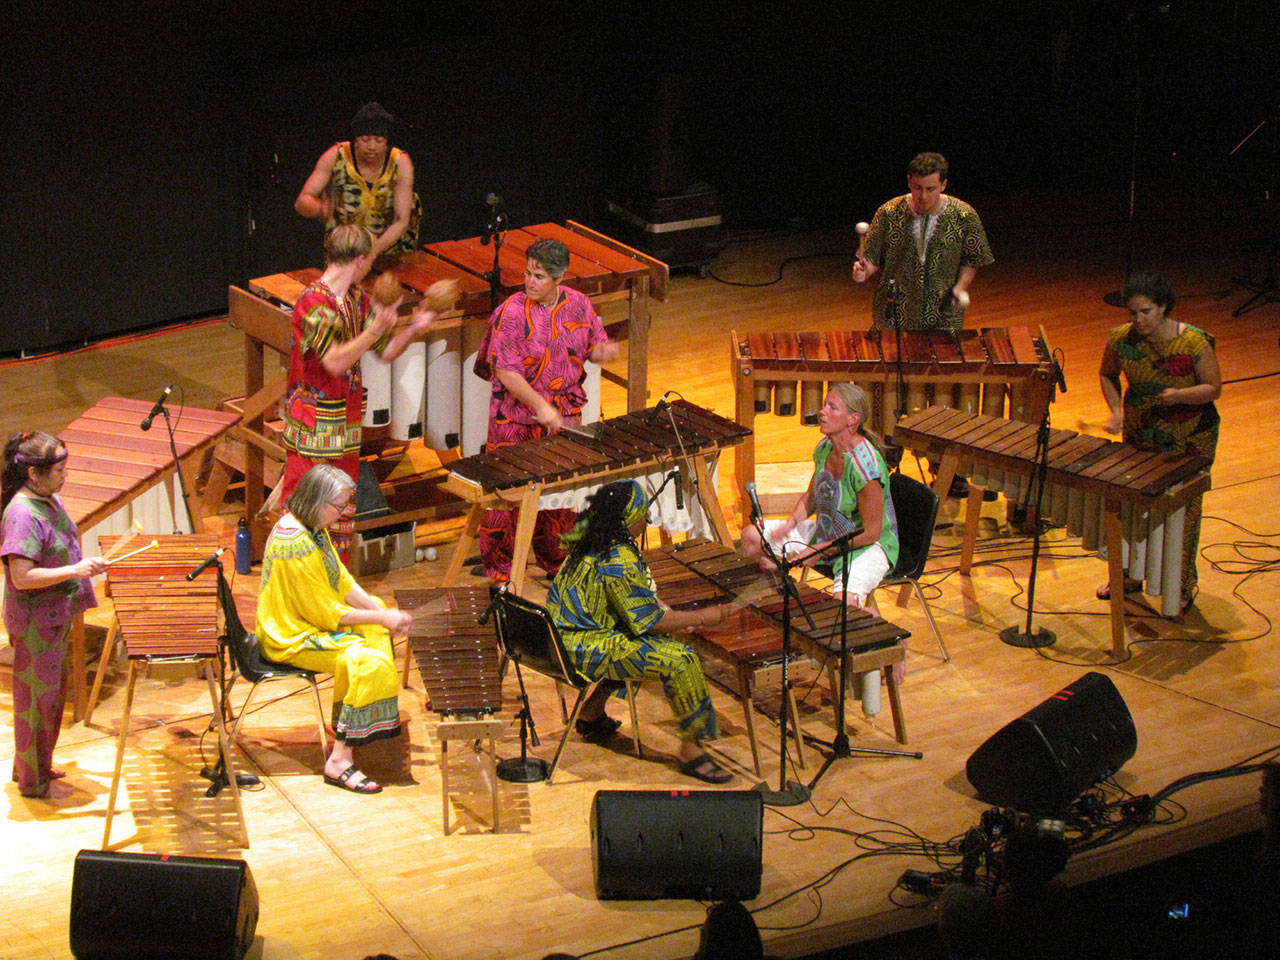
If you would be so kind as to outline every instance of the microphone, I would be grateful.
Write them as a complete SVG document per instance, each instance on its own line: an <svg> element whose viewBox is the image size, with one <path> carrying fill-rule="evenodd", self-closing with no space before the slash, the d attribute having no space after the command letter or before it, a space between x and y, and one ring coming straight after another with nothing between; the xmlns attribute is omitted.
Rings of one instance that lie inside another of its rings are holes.
<svg viewBox="0 0 1280 960"><path fill-rule="evenodd" d="M501 225L505 218L502 214L498 212L504 200L495 193L489 192L485 198L485 202L489 209L489 217L485 235L481 237L481 243L486 246L491 242L493 235L497 234Z"/></svg>
<svg viewBox="0 0 1280 960"><path fill-rule="evenodd" d="M202 573L218 562L221 555L226 551L226 547L219 547L216 551L204 560L194 569L185 575L185 579L189 582L193 580Z"/></svg>
<svg viewBox="0 0 1280 960"><path fill-rule="evenodd" d="M172 390L172 385L167 385L164 389L162 393L141 423L139 428L143 431L149 430L155 417L161 413L164 407L166 401Z"/></svg>
<svg viewBox="0 0 1280 960"><path fill-rule="evenodd" d="M675 502L677 510L684 510L682 475L678 467L670 473L670 478L674 481L675 487Z"/></svg>
<svg viewBox="0 0 1280 960"><path fill-rule="evenodd" d="M490 601L487 607L477 619L478 625L485 625L494 613L499 603L499 597L506 589L505 583L502 588L491 590L491 596Z"/></svg>
<svg viewBox="0 0 1280 960"><path fill-rule="evenodd" d="M899 320L897 304L898 292L896 279L890 278L886 280L887 286L887 292L885 306L885 320L887 324L895 328L899 327Z"/></svg>
<svg viewBox="0 0 1280 960"><path fill-rule="evenodd" d="M744 488L749 498L752 505L752 516L750 520L763 519L764 514L757 495L756 485L754 481L749 481L744 484Z"/></svg>
<svg viewBox="0 0 1280 960"><path fill-rule="evenodd" d="M660 417L663 412L671 406L665 395L655 404L654 408L647 412L644 418L645 425L653 425Z"/></svg>

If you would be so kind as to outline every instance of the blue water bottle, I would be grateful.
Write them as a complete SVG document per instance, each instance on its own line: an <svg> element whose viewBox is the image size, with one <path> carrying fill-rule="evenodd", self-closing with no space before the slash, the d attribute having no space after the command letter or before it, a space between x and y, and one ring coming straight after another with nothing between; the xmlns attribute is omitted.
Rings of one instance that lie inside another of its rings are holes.
<svg viewBox="0 0 1280 960"><path fill-rule="evenodd" d="M235 537L235 569L237 574L246 575L251 573L252 558L251 537L246 518L242 516L238 521Z"/></svg>

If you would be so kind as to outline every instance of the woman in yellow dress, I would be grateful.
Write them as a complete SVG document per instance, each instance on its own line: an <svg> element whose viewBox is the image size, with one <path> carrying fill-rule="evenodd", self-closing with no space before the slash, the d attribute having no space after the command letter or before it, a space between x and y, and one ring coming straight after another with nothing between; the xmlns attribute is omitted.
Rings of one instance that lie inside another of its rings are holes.
<svg viewBox="0 0 1280 960"><path fill-rule="evenodd" d="M378 793L383 788L356 768L353 750L357 746L399 734L398 681L391 640L407 635L411 617L407 612L389 608L366 592L341 563L326 528L354 510L355 484L346 473L330 464L312 466L287 501L288 510L274 526L265 548L256 627L263 654L270 660L334 675L333 710L334 746L324 766L325 783L358 793Z"/></svg>

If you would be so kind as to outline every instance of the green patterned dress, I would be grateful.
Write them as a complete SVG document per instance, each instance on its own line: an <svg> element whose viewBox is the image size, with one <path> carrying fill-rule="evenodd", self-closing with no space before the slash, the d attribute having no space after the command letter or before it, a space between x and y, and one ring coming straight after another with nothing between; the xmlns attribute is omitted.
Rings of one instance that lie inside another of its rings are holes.
<svg viewBox="0 0 1280 960"><path fill-rule="evenodd" d="M682 739L710 740L718 737L718 724L698 656L684 643L647 632L663 617L649 572L633 544L616 544L601 555L586 555L574 565L564 565L548 592L546 604L579 672L590 679L620 681L659 677L678 724L678 732Z"/></svg>

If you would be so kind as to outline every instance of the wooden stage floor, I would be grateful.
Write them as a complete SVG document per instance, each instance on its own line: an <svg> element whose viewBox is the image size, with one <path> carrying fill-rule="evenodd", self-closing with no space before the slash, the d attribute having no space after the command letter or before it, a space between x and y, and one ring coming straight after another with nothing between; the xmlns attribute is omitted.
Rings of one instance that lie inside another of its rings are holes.
<svg viewBox="0 0 1280 960"><path fill-rule="evenodd" d="M1051 534L1037 582L1035 623L1057 633L1057 644L1039 652L1004 646L998 629L1023 622L1029 545L1000 527L1004 504L989 505L979 564L970 580L957 575L952 528L940 529L926 580L952 659L943 663L915 603L901 609L882 595L883 613L913 631L904 694L910 744L924 760L857 757L835 763L805 806L766 809L762 893L752 907L771 956L796 957L934 921L921 898L894 889L904 869L933 870L930 861L903 850L867 855L911 836L942 843L975 825L985 807L964 778L965 760L991 733L1090 669L1113 679L1138 727L1138 751L1114 779L1134 794L1151 794L1177 778L1273 753L1280 744L1280 652L1270 623L1280 617L1274 573L1249 577L1228 567L1237 543L1266 541L1250 554L1274 559L1280 500L1273 379L1253 379L1280 370L1280 306L1229 316L1246 294L1223 295L1237 260L1197 258L1158 232L1138 239L1151 267L1167 273L1182 296L1177 313L1216 334L1225 379L1222 439L1205 510L1202 546L1201 594L1195 609L1178 622L1137 616L1125 660L1113 661L1105 605L1092 596L1106 568L1060 532ZM245 722L243 767L263 774L263 787L243 795L252 848L237 849L230 796L205 799L199 748L208 719L207 691L194 680L140 683L115 834L120 850L245 858L260 888L261 914L251 958L360 958L373 953L436 960L535 959L555 950L613 958L688 957L705 907L692 901L598 902L594 895L587 819L600 789L685 789L699 786L676 771L673 727L660 697L645 689L639 701L647 757L636 760L625 737L605 748L570 739L554 785L499 783L502 830L489 832L487 765L470 750L450 751L453 834L442 836L438 745L416 675L400 702L407 736L363 752L362 765L388 787L379 797L360 797L324 786L308 700L267 687L268 701ZM837 251L847 256L799 260L772 286L747 288L678 275L669 302L656 306L650 363L651 395L674 388L693 401L732 416L728 330L865 328L870 291L848 281L849 236L834 232L735 243L714 267L726 280L767 281L783 257ZM1119 282L1119 229L1079 224L1046 236L1025 224L1012 202L982 207L999 261L974 283L970 325L1042 324L1064 356L1069 391L1054 404L1053 425L1072 429L1105 416L1095 371L1105 332L1125 317L1100 299ZM15 960L68 956L68 906L74 854L100 845L123 690L116 671L91 727L67 724L55 757L68 774L65 795L52 802L25 800L9 784L2 795L0 878L11 902L0 923L0 955ZM168 381L181 385L188 403L207 406L240 390L240 337L216 322L32 363L2 366L4 429L58 429L106 393L150 399ZM1215 780L1177 794L1183 816L1072 859L1066 879L1078 883L1257 828L1257 774ZM817 432L768 415L757 420L760 462L803 462ZM726 735L714 748L743 789L757 783L737 703L715 692ZM888 710L868 721L854 703L849 710L853 746L894 748ZM443 558L369 581L385 597L398 585L434 585L444 570ZM546 757L561 727L550 686L529 682ZM821 686L801 686L806 729L829 737L834 714ZM0 671L0 770L12 754L10 672ZM763 722L765 777L777 783L777 727ZM501 758L518 754L518 724L510 723L497 749ZM718 477L726 506L736 485L727 456ZM608 387L605 414L621 412L620 393ZM778 690L765 686L759 704L774 712ZM508 683L506 718L514 716L515 686ZM947 501L943 520L954 519L959 502Z"/></svg>

